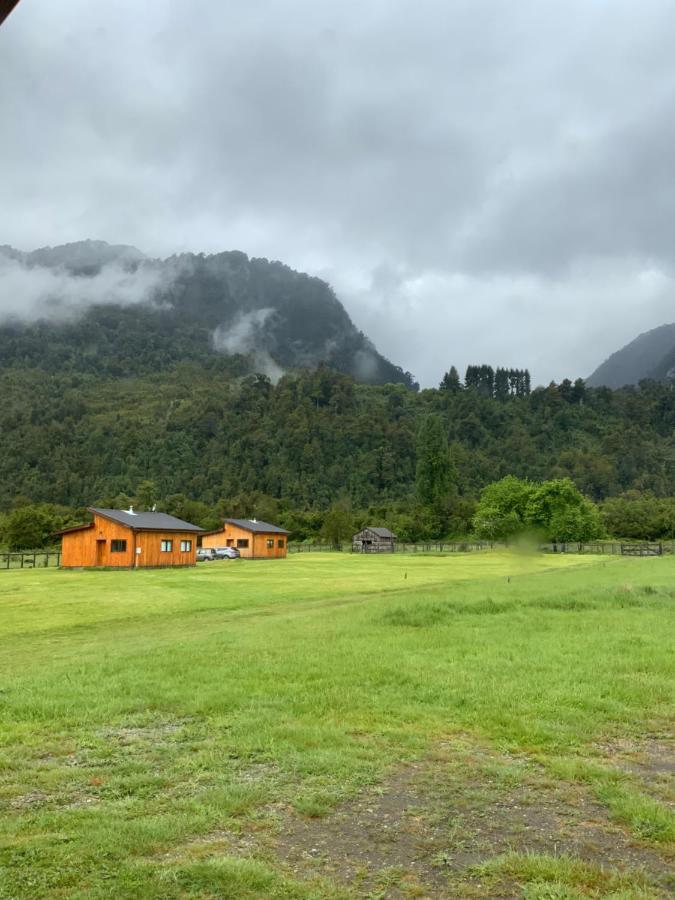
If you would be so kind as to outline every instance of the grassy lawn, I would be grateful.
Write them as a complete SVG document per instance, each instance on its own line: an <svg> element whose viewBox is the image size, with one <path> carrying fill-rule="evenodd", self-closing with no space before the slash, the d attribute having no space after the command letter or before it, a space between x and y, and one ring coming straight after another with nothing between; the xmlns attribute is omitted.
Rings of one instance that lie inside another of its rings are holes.
<svg viewBox="0 0 675 900"><path fill-rule="evenodd" d="M65 572L50 569L0 572L0 898L402 897L648 898L669 896L668 867L672 859L672 665L675 558L641 559L475 553L466 555L370 557L347 554L297 554L284 561L204 563L192 570Z"/></svg>

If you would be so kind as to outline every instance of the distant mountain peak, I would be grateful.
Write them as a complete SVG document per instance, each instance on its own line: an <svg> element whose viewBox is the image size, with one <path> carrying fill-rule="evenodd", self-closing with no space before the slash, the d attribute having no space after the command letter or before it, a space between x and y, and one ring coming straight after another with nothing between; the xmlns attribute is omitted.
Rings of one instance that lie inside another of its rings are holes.
<svg viewBox="0 0 675 900"><path fill-rule="evenodd" d="M114 245L102 240L84 240L53 246L47 246L28 252L21 251L7 245L0 246L0 255L19 261L30 267L60 268L75 274L91 274L112 263L119 263L126 266L138 263L147 258L139 249L129 245Z"/></svg>
<svg viewBox="0 0 675 900"><path fill-rule="evenodd" d="M651 378L661 381L669 376L669 371L675 367L675 323L669 323L641 334L634 340L613 354L599 366L587 380L587 385L596 387L604 386L616 389L628 385L638 384L641 380Z"/></svg>
<svg viewBox="0 0 675 900"><path fill-rule="evenodd" d="M142 372L185 360L205 362L215 356L246 357L251 368L277 375L287 369L312 368L322 363L367 383L399 382L413 387L412 376L383 357L353 322L330 286L319 278L296 271L280 262L251 258L241 251L225 251L212 255L185 253L162 260L149 258L134 247L86 240L27 252L0 247L8 275L4 290L0 279L0 360L31 359L35 365L46 364L51 350L57 359L67 359L70 368L89 370L93 363L113 371ZM49 335L49 349L29 334L39 328ZM2 322L13 322L11 335L3 328Z"/></svg>
<svg viewBox="0 0 675 900"><path fill-rule="evenodd" d="M60 266L72 272L99 269L105 265L117 262L126 264L139 262L147 258L141 251L131 245L113 245L101 240L92 240L89 239L52 247L44 247L27 254L27 261L29 265L40 265L49 267Z"/></svg>

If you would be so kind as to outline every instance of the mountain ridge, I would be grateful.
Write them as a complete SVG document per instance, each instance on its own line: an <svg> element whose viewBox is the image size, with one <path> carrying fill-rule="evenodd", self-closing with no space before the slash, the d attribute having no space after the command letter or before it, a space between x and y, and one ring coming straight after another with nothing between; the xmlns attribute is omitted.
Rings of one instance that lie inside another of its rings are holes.
<svg viewBox="0 0 675 900"><path fill-rule="evenodd" d="M605 386L616 389L629 385L635 385L644 379L664 380L675 376L675 371L669 374L675 367L675 323L668 323L643 333L608 357L586 380L587 385L593 387Z"/></svg>
<svg viewBox="0 0 675 900"><path fill-rule="evenodd" d="M325 364L364 383L401 383L416 388L413 377L379 353L371 340L356 327L331 287L319 278L295 271L281 262L252 257L237 250L211 254L185 253L158 260L147 256L135 247L88 240L25 252L6 246L0 248L0 343L0 365L31 363L59 368L59 359L70 370L89 370L96 355L102 366L135 374L144 370L141 357L144 339L150 348L147 371L184 358L193 361L219 356L239 359L242 370L261 371L274 377L283 371ZM47 361L35 345L47 338Z"/></svg>

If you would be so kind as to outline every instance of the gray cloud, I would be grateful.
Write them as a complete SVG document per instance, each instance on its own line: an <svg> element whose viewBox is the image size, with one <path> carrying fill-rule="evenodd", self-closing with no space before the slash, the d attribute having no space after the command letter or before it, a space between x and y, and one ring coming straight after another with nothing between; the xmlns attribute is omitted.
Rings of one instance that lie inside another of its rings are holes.
<svg viewBox="0 0 675 900"><path fill-rule="evenodd" d="M48 268L40 266L28 266L21 260L9 258L0 251L0 321L11 319L22 321L29 321L38 319L63 320L79 314L84 309L94 304L112 304L129 305L148 301L152 299L156 291L166 285L166 275L150 263L141 265L132 271L118 263L105 264L98 273L90 277L79 276L60 268Z"/></svg>
<svg viewBox="0 0 675 900"><path fill-rule="evenodd" d="M233 321L219 326L215 330L212 337L214 347L218 350L230 354L252 355L255 364L256 370L267 375L275 383L283 374L283 369L275 362L266 346L268 338L265 332L265 325L267 321L274 313L273 308L262 308L251 312L238 314Z"/></svg>
<svg viewBox="0 0 675 900"><path fill-rule="evenodd" d="M355 321L383 351L426 383L437 382L447 365L482 361L531 366L538 381L587 374L607 354L645 329L675 319L672 226L675 217L673 102L675 98L675 17L667 0L550 1L443 0L350 0L329 6L302 0L196 2L120 0L112 9L80 0L20 4L0 32L0 101L3 117L0 241L27 248L93 236L136 245L153 255L238 248L330 278Z"/></svg>

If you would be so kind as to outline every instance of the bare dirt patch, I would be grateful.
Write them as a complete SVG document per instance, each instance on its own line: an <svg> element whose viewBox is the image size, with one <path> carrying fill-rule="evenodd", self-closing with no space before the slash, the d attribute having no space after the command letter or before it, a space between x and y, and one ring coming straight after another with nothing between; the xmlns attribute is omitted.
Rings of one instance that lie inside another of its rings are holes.
<svg viewBox="0 0 675 900"><path fill-rule="evenodd" d="M667 861L656 851L636 843L627 832L609 822L606 809L590 798L584 786L554 783L538 767L523 760L478 749L461 749L449 742L440 746L430 759L401 767L379 788L366 791L322 820L287 815L273 843L275 854L298 876L311 871L352 889L358 896L398 897L403 896L455 897L459 896L520 897L521 890L517 885L483 886L471 868L507 851L571 856L620 871L645 870L653 879L656 891L666 896Z"/></svg>
<svg viewBox="0 0 675 900"><path fill-rule="evenodd" d="M664 799L673 803L675 778L675 739L668 735L647 735L640 739L619 739L595 744L594 747L616 767L641 779L649 787L656 780L660 786L667 787L669 796Z"/></svg>
<svg viewBox="0 0 675 900"><path fill-rule="evenodd" d="M48 796L43 792L39 790L32 790L27 793L13 797L9 802L9 807L16 810L22 810L44 806L49 800Z"/></svg>
<svg viewBox="0 0 675 900"><path fill-rule="evenodd" d="M139 743L153 743L171 739L192 723L191 719L185 718L164 722L156 723L145 726L123 726L115 728L102 729L99 733L103 738L117 742L122 746Z"/></svg>
<svg viewBox="0 0 675 900"><path fill-rule="evenodd" d="M475 868L505 853L567 855L616 873L645 874L653 886L653 896L667 897L670 868L666 852L638 842L627 830L609 821L607 809L593 798L588 785L554 780L539 764L523 756L500 754L463 736L440 743L426 759L398 766L382 784L366 789L322 818L304 816L280 802L241 822L241 831L221 831L201 836L165 854L163 863L225 855L264 858L298 879L326 878L350 896L376 898L422 897L437 898L481 897L498 898L522 898L522 887L508 880L484 882Z"/></svg>

